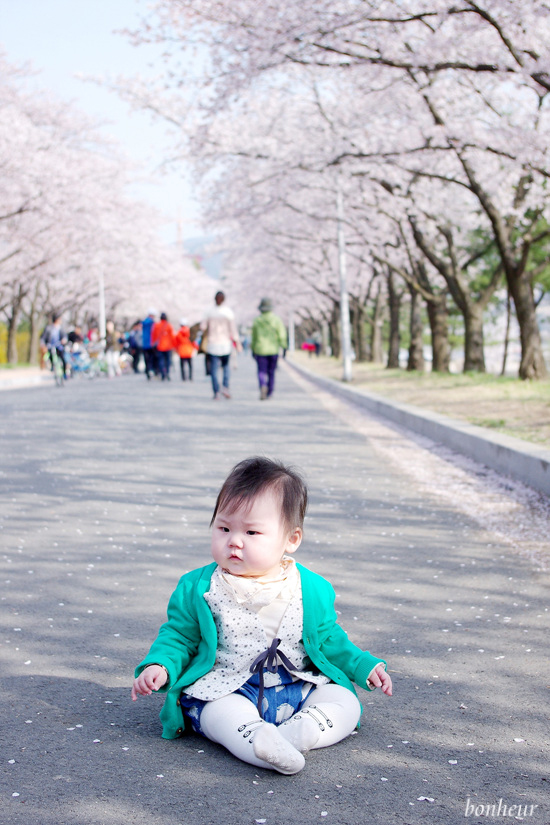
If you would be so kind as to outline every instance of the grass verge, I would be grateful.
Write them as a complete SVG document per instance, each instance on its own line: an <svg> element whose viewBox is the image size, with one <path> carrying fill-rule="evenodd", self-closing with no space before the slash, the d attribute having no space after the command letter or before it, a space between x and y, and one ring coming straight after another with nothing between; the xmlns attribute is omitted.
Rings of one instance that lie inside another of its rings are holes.
<svg viewBox="0 0 550 825"><path fill-rule="evenodd" d="M352 385L392 400L426 409L463 421L520 438L550 448L550 380L535 382L527 382L511 377L501 377L488 374L444 374L408 372L404 370L386 369L382 365L354 363ZM300 350L288 356L295 363L315 373L338 381L342 380L343 370L341 362L336 359L324 356L314 357Z"/></svg>

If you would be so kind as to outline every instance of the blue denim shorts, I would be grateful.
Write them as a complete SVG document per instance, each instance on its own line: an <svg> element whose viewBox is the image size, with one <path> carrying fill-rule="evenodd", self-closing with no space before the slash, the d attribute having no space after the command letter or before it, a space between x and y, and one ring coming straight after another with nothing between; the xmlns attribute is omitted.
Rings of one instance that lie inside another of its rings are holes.
<svg viewBox="0 0 550 825"><path fill-rule="evenodd" d="M264 687L264 692L262 706L262 718L267 722L277 725L281 724L289 719L302 708L312 691L316 688L315 684L301 680L295 680L284 668L279 667L280 684L270 687ZM199 734L204 735L200 725L200 717L203 709L207 702L183 693L180 698L181 706L184 716L189 722L194 732ZM259 692L259 674L255 674L234 693L246 697L257 707Z"/></svg>

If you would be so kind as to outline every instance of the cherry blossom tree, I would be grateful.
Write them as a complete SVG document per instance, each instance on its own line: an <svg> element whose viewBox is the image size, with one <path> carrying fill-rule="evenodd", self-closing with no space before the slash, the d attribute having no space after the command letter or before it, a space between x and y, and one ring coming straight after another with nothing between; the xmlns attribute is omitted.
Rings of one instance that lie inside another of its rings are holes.
<svg viewBox="0 0 550 825"><path fill-rule="evenodd" d="M165 245L159 232L164 218L149 206L127 195L133 170L115 147L100 139L94 125L72 107L46 93L31 92L25 84L26 72L15 68L2 58L0 65L0 201L0 310L8 326L8 361L17 361L16 332L22 316L30 322L30 359L36 356L38 335L49 313L65 313L72 322L97 313L100 277L104 281L107 307L111 316L119 319L141 317L152 303L183 313L199 313L213 290L211 279L194 268L181 250Z"/></svg>
<svg viewBox="0 0 550 825"><path fill-rule="evenodd" d="M226 207L217 209L217 217L243 225L246 199L235 175L223 178L222 171L234 170L265 196L256 219L269 224L269 212L282 202L287 212L298 209L290 193L303 193L303 175L318 175L318 191L329 192L336 171L348 180L348 196L355 205L357 237L368 237L367 248L356 259L372 265L357 267L367 285L373 280L373 259L386 259L389 271L407 273L409 289L427 300L433 328L442 334L446 294L452 295L464 318L467 368L483 369L483 311L503 272L514 301L522 342L521 378L546 375L533 293L532 250L545 240L547 161L546 135L548 115L550 13L536 0L471 2L467 0L349 0L336 4L324 0L304 8L288 1L257 4L247 0L159 0L135 40L161 40L166 46L167 64L160 87L146 93L136 85L126 87L127 96L164 116L176 129L184 124L190 139L181 144L181 152L193 156L199 178L225 184ZM473 243L483 237L498 250L500 262L483 288L478 285L484 247ZM404 266L403 251L392 250L391 218L399 220L415 265ZM193 58L192 83L182 81L187 55ZM444 290L425 289L440 277L447 284ZM362 197L349 181L363 176ZM325 226L330 224L325 202Z"/></svg>

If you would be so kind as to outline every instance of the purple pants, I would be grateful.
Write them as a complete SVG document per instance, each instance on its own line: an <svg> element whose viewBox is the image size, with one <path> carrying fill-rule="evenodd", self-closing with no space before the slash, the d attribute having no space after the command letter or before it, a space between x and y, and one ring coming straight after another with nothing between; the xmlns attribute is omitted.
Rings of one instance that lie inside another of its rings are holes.
<svg viewBox="0 0 550 825"><path fill-rule="evenodd" d="M257 355L255 356L257 364L259 387L267 386L267 395L269 396L273 393L274 387L275 373L277 365L278 355Z"/></svg>

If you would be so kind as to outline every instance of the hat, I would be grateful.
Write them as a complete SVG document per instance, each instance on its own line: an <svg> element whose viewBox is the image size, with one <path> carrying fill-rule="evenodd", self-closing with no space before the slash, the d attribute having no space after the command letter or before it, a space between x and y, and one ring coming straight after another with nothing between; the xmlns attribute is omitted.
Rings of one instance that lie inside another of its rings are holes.
<svg viewBox="0 0 550 825"><path fill-rule="evenodd" d="M185 318L181 318L179 322L180 324L180 326L188 326L188 320Z"/></svg>
<svg viewBox="0 0 550 825"><path fill-rule="evenodd" d="M148 312L148 316L155 317L157 316L157 310L154 308L150 308Z"/></svg>
<svg viewBox="0 0 550 825"><path fill-rule="evenodd" d="M263 297L265 298L262 298L258 308L261 312L265 312L272 311L273 307L273 305L271 299L269 298Z"/></svg>

